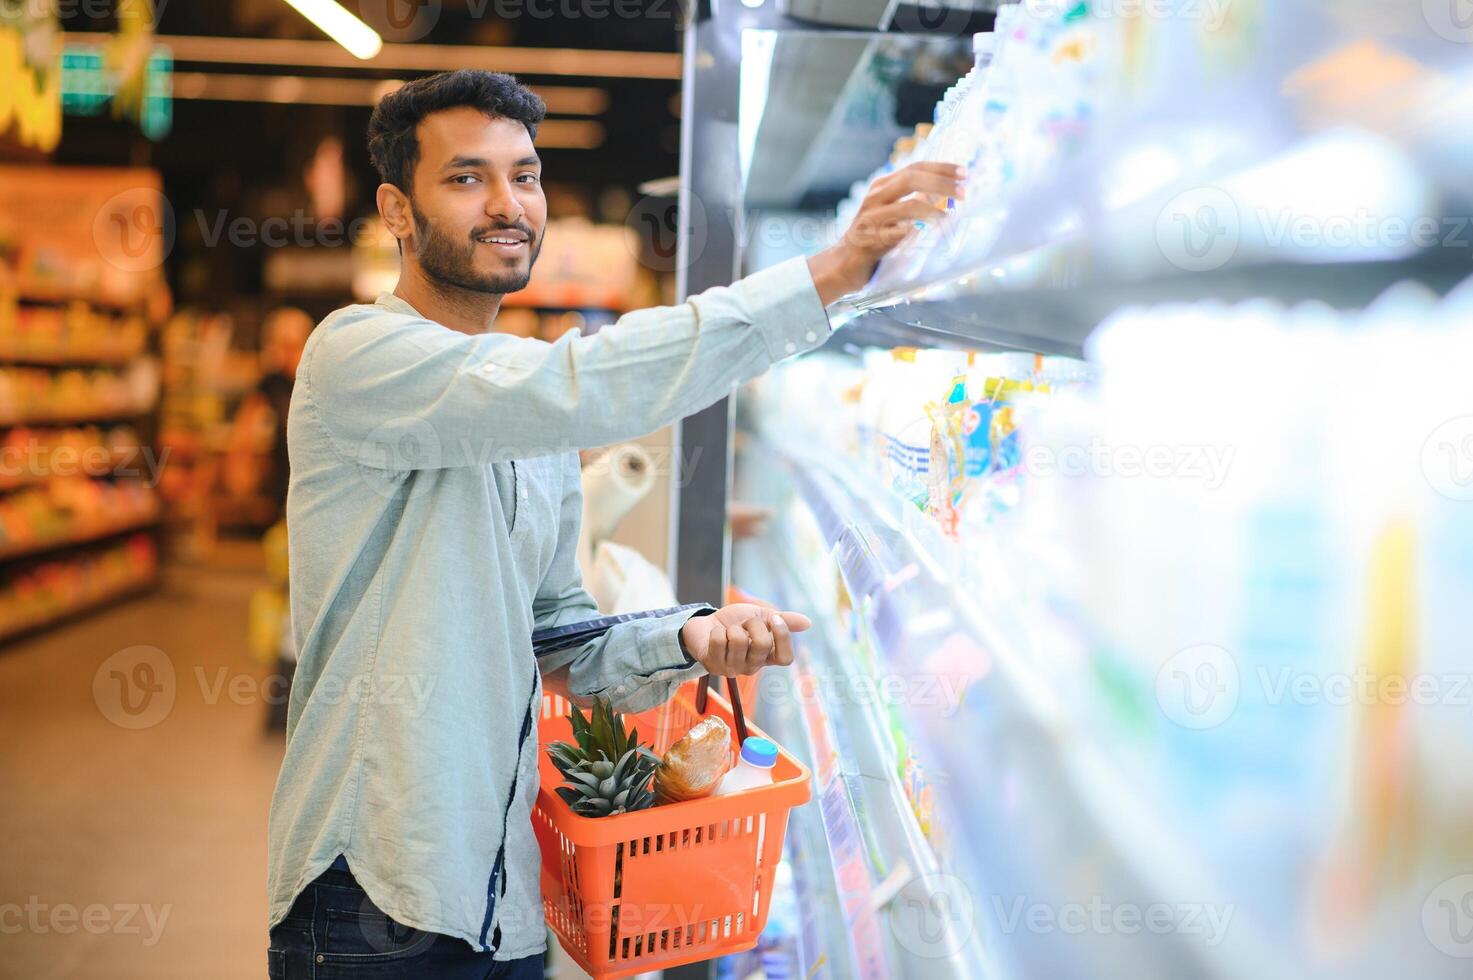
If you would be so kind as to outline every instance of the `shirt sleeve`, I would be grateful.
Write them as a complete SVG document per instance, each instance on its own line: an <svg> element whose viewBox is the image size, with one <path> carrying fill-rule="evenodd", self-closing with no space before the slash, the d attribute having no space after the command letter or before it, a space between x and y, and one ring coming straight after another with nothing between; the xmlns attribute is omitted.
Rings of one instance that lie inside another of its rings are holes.
<svg viewBox="0 0 1473 980"><path fill-rule="evenodd" d="M596 697L607 698L618 712L638 712L653 708L669 699L680 685L705 673L705 668L685 654L679 639L680 627L695 613L683 612L675 615L618 624L588 644L551 653L538 660L539 669L545 674L565 666L569 668L568 687L575 700L585 707ZM578 455L569 453L563 469L563 493L556 549L533 602L535 630L565 625L599 617L599 610L591 595L584 589L576 557L582 510L581 473Z"/></svg>
<svg viewBox="0 0 1473 980"><path fill-rule="evenodd" d="M827 316L804 258L795 258L725 287L709 289L679 305L635 311L588 337L571 331L552 343L497 333L466 335L421 318L385 314L379 307L353 307L326 321L311 340L303 371L311 404L341 456L365 466L397 471L454 467L563 453L635 439L709 406L781 359L819 346L830 334Z"/></svg>

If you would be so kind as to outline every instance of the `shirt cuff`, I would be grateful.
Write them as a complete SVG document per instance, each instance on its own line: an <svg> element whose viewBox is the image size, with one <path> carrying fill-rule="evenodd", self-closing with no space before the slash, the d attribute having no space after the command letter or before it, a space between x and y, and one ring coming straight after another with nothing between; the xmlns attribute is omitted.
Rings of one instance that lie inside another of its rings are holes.
<svg viewBox="0 0 1473 980"><path fill-rule="evenodd" d="M691 616L684 614L652 623L639 642L639 673L620 683L614 690L623 712L636 713L653 708L669 700L680 686L705 674L707 669L686 653L680 639L680 629Z"/></svg>
<svg viewBox="0 0 1473 980"><path fill-rule="evenodd" d="M676 638L679 649L684 659L684 666L692 666L698 663L689 653L683 642L683 625L694 617L712 615L716 611L712 606L692 612L689 616L682 620L676 631Z"/></svg>
<svg viewBox="0 0 1473 980"><path fill-rule="evenodd" d="M736 282L731 288L740 292L745 303L752 312L753 322L763 336L772 360L777 361L817 348L827 341L832 331L825 307L820 298L806 258L800 256L779 263Z"/></svg>

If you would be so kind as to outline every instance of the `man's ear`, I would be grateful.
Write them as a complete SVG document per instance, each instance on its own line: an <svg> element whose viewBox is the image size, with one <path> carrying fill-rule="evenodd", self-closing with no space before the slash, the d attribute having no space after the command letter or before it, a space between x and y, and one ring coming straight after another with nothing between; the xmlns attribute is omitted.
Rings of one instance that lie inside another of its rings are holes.
<svg viewBox="0 0 1473 980"><path fill-rule="evenodd" d="M386 228L398 241L402 252L405 242L412 240L414 225L412 204L403 190L390 183L381 183L378 188L376 194L377 207Z"/></svg>

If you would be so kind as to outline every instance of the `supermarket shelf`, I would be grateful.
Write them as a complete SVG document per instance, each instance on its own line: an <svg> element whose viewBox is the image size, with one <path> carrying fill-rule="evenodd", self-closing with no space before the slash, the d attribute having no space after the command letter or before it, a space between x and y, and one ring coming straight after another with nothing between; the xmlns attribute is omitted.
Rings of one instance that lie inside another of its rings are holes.
<svg viewBox="0 0 1473 980"><path fill-rule="evenodd" d="M130 313L142 311L144 304L143 298L126 301L112 300L103 298L34 291L22 291L17 297L18 302L23 305L51 307L68 306L79 303L102 310Z"/></svg>
<svg viewBox="0 0 1473 980"><path fill-rule="evenodd" d="M80 412L65 414L33 416L18 418L0 418L0 429L22 427L56 427L115 423L119 424L135 422L151 414L152 409L134 410L107 409L94 412Z"/></svg>
<svg viewBox="0 0 1473 980"><path fill-rule="evenodd" d="M1156 275L1129 277L1084 250L1068 246L1051 246L929 286L866 298L838 314L844 327L838 338L869 346L992 347L1080 357L1088 335L1113 313L1125 307L1213 299L1229 302L1266 297L1289 305L1317 299L1341 310L1365 307L1392 286L1411 280L1444 294L1473 274L1473 255L1458 249L1441 249L1406 260L1328 264L1287 263L1235 266L1199 273L1159 270Z"/></svg>
<svg viewBox="0 0 1473 980"><path fill-rule="evenodd" d="M71 475L60 476L46 472L28 472L12 477L0 476L0 495L47 484L54 479L71 479ZM126 452L111 454L107 461L108 473L90 472L81 475L94 480L120 476L118 469L137 457L139 452Z"/></svg>
<svg viewBox="0 0 1473 980"><path fill-rule="evenodd" d="M933 904L943 866L924 837L895 771L874 706L849 696L824 704L838 757L834 786L820 787L823 816L851 822L863 839L837 845L826 829L828 866L836 867L846 862L835 846L864 851L873 887L887 880L896 890L892 901ZM895 976L975 980L996 975L984 957L975 933L931 938L923 960L907 953L897 941L899 927L890 922L888 908L877 910L879 922L890 926L882 942ZM815 615L815 628L799 640L807 664L818 676L832 680L840 691L857 692L864 689L833 618ZM821 609L804 584L803 574L788 563L782 550L769 546L761 551L761 565L776 575L763 591L778 598L783 608ZM795 711L797 725L803 729L802 744L817 779L822 762L814 757L814 741L801 711ZM859 962L866 960L862 951L850 950ZM943 920L942 925L960 928L964 925ZM796 692L789 690L789 702L796 700Z"/></svg>
<svg viewBox="0 0 1473 980"><path fill-rule="evenodd" d="M93 614L115 605L147 594L157 588L161 580L160 575L156 571L147 578L110 589L89 597L66 608L51 611L30 621L14 624L7 629L0 631L0 644L9 644L68 623L85 614Z"/></svg>
<svg viewBox="0 0 1473 980"><path fill-rule="evenodd" d="M102 354L92 355L64 353L17 352L0 350L0 365L10 365L61 369L66 368L120 368L147 352L141 351L125 354Z"/></svg>
<svg viewBox="0 0 1473 980"><path fill-rule="evenodd" d="M838 978L873 978L877 970L859 968L864 959L856 943L857 935L844 921L842 851L844 844L836 824L857 825L859 819L843 786L843 776L836 776L837 789L794 812L796 842L801 841L811 887L825 896L825 905L804 910L811 916L800 930L800 960L805 976L823 975ZM813 767L819 764L816 739L801 711L795 707L795 693L789 685L778 719L779 737ZM763 592L780 599L784 594L781 585Z"/></svg>
<svg viewBox="0 0 1473 980"><path fill-rule="evenodd" d="M881 348L912 347L924 346L939 349L966 350L983 350L987 349L1014 350L1015 346L942 332L924 325L912 325L896 318L887 310L882 309L858 312L830 309L830 319L835 328L824 349Z"/></svg>
<svg viewBox="0 0 1473 980"><path fill-rule="evenodd" d="M906 525L903 502L865 490L872 481L806 448L789 453L763 442L776 455L830 543L854 601L872 600L872 629L890 670L908 676L927 676L956 667L932 657L947 636L975 649L978 671L969 680L960 715L945 719L933 710L910 711L918 753L928 772L952 774L940 795L949 825L963 829L959 843L977 883L996 901L1024 896L1055 908L1098 901L1138 907L1231 904L1169 822L1124 780L1118 767L1063 709L1037 658L1029 656L1027 634L1014 613L954 585L937 556ZM985 931L997 945L987 950L1002 972L1026 975L1113 975L1123 971L1138 977L1250 977L1274 972L1249 911L1239 908L1231 938L1212 949L1180 936L1152 936L1149 949L1122 935L1066 936L1008 929L1000 908L975 895L979 913L996 915Z"/></svg>
<svg viewBox="0 0 1473 980"><path fill-rule="evenodd" d="M161 523L156 512L151 516L91 529L86 532L61 538L26 543L22 545L0 547L0 562L15 561L123 535L132 532L156 529Z"/></svg>
<svg viewBox="0 0 1473 980"><path fill-rule="evenodd" d="M1473 276L1473 243L1463 231L1473 214L1466 196L1448 191L1431 160L1413 159L1374 137L1346 133L1287 135L1263 155L1226 157L1127 202L1114 203L1097 175L1117 170L1124 164L1108 141L1101 141L1080 158L1062 164L1045 183L1011 199L991 241L968 242L960 227L986 218L952 214L936 226L934 263L950 258L950 269L927 271L904 285L877 286L842 306L840 319L862 319L882 312L888 329L909 333L912 346L933 345L943 336L1039 353L1079 356L1092 329L1121 308L1177 302L1273 300L1289 305L1314 300L1342 310L1361 309L1395 285L1414 281L1441 295ZM1381 224L1373 232L1350 232L1343 226L1369 208ZM1369 185L1395 184L1397 194L1368 195L1352 173ZM1393 232L1398 227L1442 229L1436 239ZM1344 172L1341 182L1326 184L1323 173L1339 166ZM1316 232L1303 237L1283 231L1302 224Z"/></svg>
<svg viewBox="0 0 1473 980"><path fill-rule="evenodd" d="M800 921L798 939L798 976L813 980L848 980L856 975L851 938L831 911L839 908L838 875L832 859L832 849L819 807L811 805L795 809L790 816L788 855L794 866L794 875L799 894ZM813 744L800 714L793 707L795 699L788 696L781 705L764 706L763 723L766 731L808 764L815 758Z"/></svg>
<svg viewBox="0 0 1473 980"><path fill-rule="evenodd" d="M0 478L0 495L23 489L43 485L49 481L51 477L47 474L26 473L12 478Z"/></svg>

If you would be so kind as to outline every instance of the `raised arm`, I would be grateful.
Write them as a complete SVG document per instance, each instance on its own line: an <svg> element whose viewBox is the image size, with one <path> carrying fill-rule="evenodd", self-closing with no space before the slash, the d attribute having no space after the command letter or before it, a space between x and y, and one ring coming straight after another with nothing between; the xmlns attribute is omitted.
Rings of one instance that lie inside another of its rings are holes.
<svg viewBox="0 0 1473 980"><path fill-rule="evenodd" d="M313 399L341 452L365 465L387 469L441 468L557 454L634 439L708 406L782 358L818 346L830 333L827 318L805 260L796 258L731 285L705 291L682 304L635 311L588 337L571 331L552 343L496 333L468 336L429 321L385 316L375 307L354 307L324 324L303 361Z"/></svg>
<svg viewBox="0 0 1473 980"><path fill-rule="evenodd" d="M924 221L937 215L935 202L948 195L961 196L956 167L918 162L875 181L841 240L813 257L792 259L727 286L710 289L679 305L636 311L586 338L571 331L552 343L500 334L466 335L427 320L385 316L374 307L354 307L325 322L309 344L302 371L315 405L340 452L366 466L394 470L449 467L567 452L633 439L705 408L779 360L819 346L830 332L825 305L865 285L879 259Z"/></svg>

